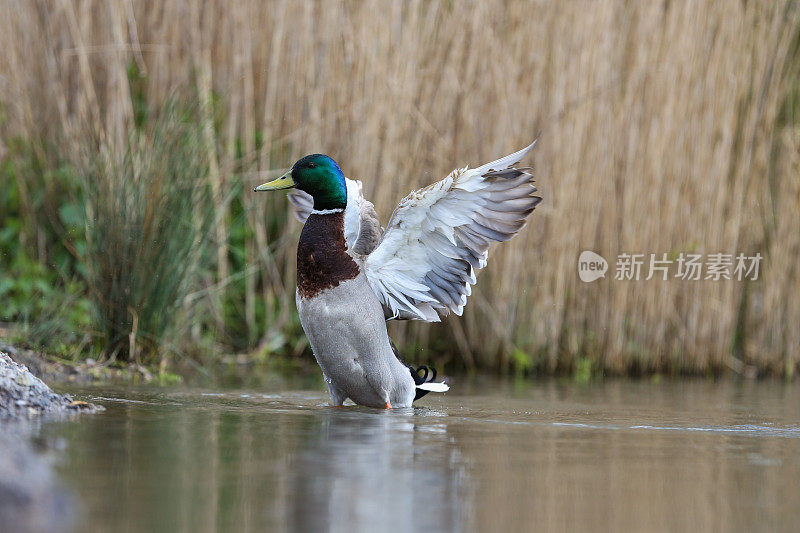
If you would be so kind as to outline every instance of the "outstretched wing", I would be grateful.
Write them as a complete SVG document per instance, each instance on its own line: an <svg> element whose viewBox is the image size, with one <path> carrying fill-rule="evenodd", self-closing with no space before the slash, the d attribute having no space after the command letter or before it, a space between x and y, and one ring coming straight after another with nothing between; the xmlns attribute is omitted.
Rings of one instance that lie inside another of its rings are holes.
<svg viewBox="0 0 800 533"><path fill-rule="evenodd" d="M382 228L372 203L363 197L361 181L346 178L347 198L347 205L345 211L345 225L344 229L345 237L349 247L361 255L367 255L377 246L382 232ZM298 221L304 224L313 209L313 200L310 194L295 188L287 195L294 207L294 214Z"/></svg>
<svg viewBox="0 0 800 533"><path fill-rule="evenodd" d="M524 226L526 219L542 198L532 195L536 190L528 168L511 168L532 150L534 143L515 153L474 169L467 168L454 170L445 179L410 194L400 202L394 212L379 244L365 260L364 269L372 288L383 304L387 317L437 321L451 311L461 316L472 286L476 282L474 270L485 267L490 243L509 240Z"/></svg>

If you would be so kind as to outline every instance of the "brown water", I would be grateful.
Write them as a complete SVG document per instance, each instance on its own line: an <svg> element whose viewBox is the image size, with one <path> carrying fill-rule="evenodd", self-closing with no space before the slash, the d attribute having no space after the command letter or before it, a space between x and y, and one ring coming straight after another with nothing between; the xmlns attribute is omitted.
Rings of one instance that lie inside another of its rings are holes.
<svg viewBox="0 0 800 533"><path fill-rule="evenodd" d="M337 531L564 530L792 530L800 525L800 387L776 382L652 382L608 381L584 386L548 381L520 384L495 382L454 384L451 394L423 398L419 408L387 412L363 408L330 409L322 391L89 389L71 391L108 407L106 413L76 421L45 425L44 440L66 445L57 470L83 503L82 531L186 531L333 530Z"/></svg>

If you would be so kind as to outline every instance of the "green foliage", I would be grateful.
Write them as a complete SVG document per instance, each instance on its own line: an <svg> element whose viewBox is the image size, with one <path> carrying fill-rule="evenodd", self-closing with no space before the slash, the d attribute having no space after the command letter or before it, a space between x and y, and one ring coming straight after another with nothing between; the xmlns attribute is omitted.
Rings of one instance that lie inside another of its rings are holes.
<svg viewBox="0 0 800 533"><path fill-rule="evenodd" d="M192 309L183 309L183 301L195 288L201 266L208 260L207 233L213 211L205 177L206 169L198 149L197 126L183 120L174 109L167 109L151 127L133 131L123 147L106 146L81 162L83 214L87 239L85 253L80 257L87 269L86 278L107 352L127 359L140 355L148 357L157 353L168 334L179 335L181 326L186 326Z"/></svg>
<svg viewBox="0 0 800 533"><path fill-rule="evenodd" d="M171 372L163 371L158 374L157 377L158 384L162 386L176 385L183 382L183 378L179 375Z"/></svg>
<svg viewBox="0 0 800 533"><path fill-rule="evenodd" d="M294 308L288 309L283 295L260 289L255 292L255 315L248 325L245 308L246 277L255 275L258 283L270 283L254 264L248 264L245 247L255 237L236 181L229 195L227 245L231 278L217 281L209 229L215 210L209 194L205 153L201 153L200 129L189 106L150 109L145 99L144 78L132 62L128 74L134 100L135 128L121 147L86 138L80 155L15 139L7 141L8 151L0 167L0 320L16 323L14 339L64 357L111 355L153 362L156 355L169 351L195 354L250 350L259 345L259 358L298 353L304 348L304 337ZM285 208L270 215L270 240L283 231L286 215ZM220 309L207 297L216 291L223 295ZM244 153L236 167L245 168ZM213 288L218 281L223 290Z"/></svg>
<svg viewBox="0 0 800 533"><path fill-rule="evenodd" d="M228 257L232 278L226 290L223 305L223 314L227 340L236 351L253 345L255 332L250 331L247 326L245 316L245 298L247 267L245 251L245 244L248 239L252 239L252 228L248 227L241 199L241 186L237 183L233 188L230 209L231 219L229 224L228 249ZM263 323L264 315L264 303L262 299L256 306L256 323Z"/></svg>
<svg viewBox="0 0 800 533"><path fill-rule="evenodd" d="M53 285L55 276L40 263L33 261L24 254L18 254L3 269L4 274L0 282L0 300L4 302L0 310L0 319L9 321L20 318L36 317L41 314L46 299L51 296L54 290ZM0 234L0 241L8 236L8 232L2 232L6 235Z"/></svg>
<svg viewBox="0 0 800 533"><path fill-rule="evenodd" d="M137 128L143 127L147 120L149 112L146 96L147 78L136 61L132 60L128 63L127 74L130 89L131 101L134 117L134 123Z"/></svg>
<svg viewBox="0 0 800 533"><path fill-rule="evenodd" d="M515 375L522 376L533 370L534 365L532 357L526 352L518 348L514 348L511 354L511 361L513 365Z"/></svg>
<svg viewBox="0 0 800 533"><path fill-rule="evenodd" d="M15 321L25 325L18 334L23 334L25 343L52 351L61 355L66 355L75 351L76 347L84 347L92 341L91 330L93 316L90 301L85 296L85 286L77 280L64 280L55 270L49 269L43 264L33 260L24 253L17 253L11 262L2 264L3 275L0 280L0 321Z"/></svg>
<svg viewBox="0 0 800 533"><path fill-rule="evenodd" d="M593 361L588 357L581 357L576 360L573 376L575 382L583 384L588 383L593 378Z"/></svg>
<svg viewBox="0 0 800 533"><path fill-rule="evenodd" d="M28 143L15 139L10 142L8 155L0 164L0 280L0 320L22 324L18 334L24 336L25 343L64 355L74 352L77 347L83 347L92 341L92 312L85 286L80 279L80 265L70 250L82 249L84 244L80 221L75 216L76 205L65 200L76 187L76 180L67 167L59 165L48 171L49 164L36 154L47 152L34 150ZM51 208L58 201L63 203L56 209Z"/></svg>

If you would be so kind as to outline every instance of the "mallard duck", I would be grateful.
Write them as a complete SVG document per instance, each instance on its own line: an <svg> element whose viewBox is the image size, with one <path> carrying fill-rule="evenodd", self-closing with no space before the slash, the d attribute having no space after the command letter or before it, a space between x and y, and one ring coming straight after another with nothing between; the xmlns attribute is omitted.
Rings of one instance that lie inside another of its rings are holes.
<svg viewBox="0 0 800 533"><path fill-rule="evenodd" d="M407 407L428 392L445 392L450 388L443 382L435 382L435 371L426 367L415 368L402 358L387 335L386 319L413 319L434 322L452 312L460 316L476 281L475 270L486 266L490 243L510 240L525 224L528 217L540 201L527 168L512 167L533 149L534 143L519 151L477 168L454 169L445 179L409 194L396 207L386 228L382 228L372 203L363 197L360 181L346 179L339 165L328 155L314 154L301 158L283 176L254 188L254 192L296 188L289 196L303 225L297 251L297 279L296 302L301 324L323 373L333 406L341 406L348 397L357 404L380 408Z"/></svg>

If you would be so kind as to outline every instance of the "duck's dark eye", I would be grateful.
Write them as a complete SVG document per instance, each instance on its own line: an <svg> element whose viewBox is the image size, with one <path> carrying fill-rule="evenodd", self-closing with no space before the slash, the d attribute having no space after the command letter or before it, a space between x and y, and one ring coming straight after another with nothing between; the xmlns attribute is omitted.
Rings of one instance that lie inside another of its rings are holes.
<svg viewBox="0 0 800 533"><path fill-rule="evenodd" d="M317 165L313 162L308 162L307 165L307 167L311 169L316 168Z"/></svg>

